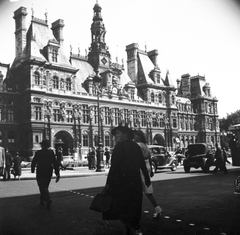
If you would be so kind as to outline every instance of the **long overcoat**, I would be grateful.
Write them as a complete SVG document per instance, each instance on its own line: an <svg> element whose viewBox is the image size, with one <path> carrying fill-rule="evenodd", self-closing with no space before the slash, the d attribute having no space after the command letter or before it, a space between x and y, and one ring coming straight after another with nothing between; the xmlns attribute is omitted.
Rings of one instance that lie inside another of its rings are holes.
<svg viewBox="0 0 240 235"><path fill-rule="evenodd" d="M107 213L103 213L103 219L108 220L120 220L125 223L139 222L141 216L142 202L142 183L140 173L140 168L143 173L145 178L150 182L150 180L144 159L141 149L137 143L131 140L126 140L121 142L117 143L113 151L111 162L111 167L108 174L107 181L108 193L111 194L113 198L111 208Z"/></svg>

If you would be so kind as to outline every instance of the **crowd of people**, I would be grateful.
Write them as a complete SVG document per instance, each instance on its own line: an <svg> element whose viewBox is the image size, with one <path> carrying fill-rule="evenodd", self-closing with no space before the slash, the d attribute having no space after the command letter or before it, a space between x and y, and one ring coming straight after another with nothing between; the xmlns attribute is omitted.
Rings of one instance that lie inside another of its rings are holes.
<svg viewBox="0 0 240 235"><path fill-rule="evenodd" d="M7 147L6 148L0 147L0 176L2 176L4 181L9 180L11 180L11 176L12 174L15 180L16 178L19 180L20 180L22 171L21 168L21 157L19 156L19 152L16 152L13 157L13 155L12 155Z"/></svg>

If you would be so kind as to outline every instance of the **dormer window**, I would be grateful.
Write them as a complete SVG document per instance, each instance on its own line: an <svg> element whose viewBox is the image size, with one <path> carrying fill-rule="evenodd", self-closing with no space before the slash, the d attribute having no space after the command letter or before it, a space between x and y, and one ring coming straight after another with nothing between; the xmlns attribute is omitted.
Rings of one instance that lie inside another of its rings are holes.
<svg viewBox="0 0 240 235"><path fill-rule="evenodd" d="M52 51L52 62L57 62L58 50L55 48L53 48Z"/></svg>
<svg viewBox="0 0 240 235"><path fill-rule="evenodd" d="M157 83L161 84L160 83L160 74L157 74Z"/></svg>
<svg viewBox="0 0 240 235"><path fill-rule="evenodd" d="M152 91L151 96L151 102L154 102L154 93Z"/></svg>
<svg viewBox="0 0 240 235"><path fill-rule="evenodd" d="M160 92L158 95L158 102L161 103L162 103L162 94Z"/></svg>

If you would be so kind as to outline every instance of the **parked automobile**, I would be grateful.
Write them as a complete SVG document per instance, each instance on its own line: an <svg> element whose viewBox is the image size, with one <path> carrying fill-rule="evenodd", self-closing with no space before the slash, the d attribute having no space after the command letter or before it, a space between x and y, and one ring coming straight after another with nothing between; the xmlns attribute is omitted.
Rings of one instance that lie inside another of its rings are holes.
<svg viewBox="0 0 240 235"><path fill-rule="evenodd" d="M187 148L187 150L185 154L186 157L183 162L184 170L187 174L188 173L190 172L190 168L192 167L196 169L201 168L204 172L208 172L211 165L212 166L214 163L214 153L212 152L212 148L205 143L197 143L193 144L189 144Z"/></svg>
<svg viewBox="0 0 240 235"><path fill-rule="evenodd" d="M177 167L177 162L176 158L169 154L166 150L164 146L156 145L148 145L148 147L151 153L152 165L153 172L156 173L158 169L171 169L172 171L176 171Z"/></svg>

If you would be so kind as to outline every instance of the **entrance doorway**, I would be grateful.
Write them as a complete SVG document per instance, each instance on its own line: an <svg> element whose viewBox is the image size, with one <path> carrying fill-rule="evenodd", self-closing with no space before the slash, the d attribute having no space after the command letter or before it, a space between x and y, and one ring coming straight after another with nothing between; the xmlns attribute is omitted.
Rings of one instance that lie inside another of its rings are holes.
<svg viewBox="0 0 240 235"><path fill-rule="evenodd" d="M164 137L160 134L156 134L153 139L153 144L164 146L165 146L165 142Z"/></svg>
<svg viewBox="0 0 240 235"><path fill-rule="evenodd" d="M56 150L57 151L60 146L63 150L63 156L73 155L73 139L71 135L68 132L64 131L59 131L54 137L53 145Z"/></svg>

